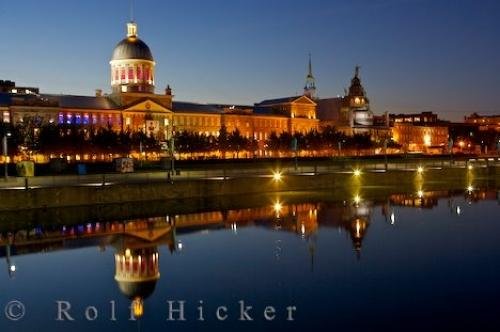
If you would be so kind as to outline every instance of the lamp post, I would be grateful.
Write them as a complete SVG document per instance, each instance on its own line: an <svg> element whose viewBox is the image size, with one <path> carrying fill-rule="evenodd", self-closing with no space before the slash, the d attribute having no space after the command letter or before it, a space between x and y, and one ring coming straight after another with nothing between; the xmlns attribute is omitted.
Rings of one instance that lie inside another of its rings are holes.
<svg viewBox="0 0 500 332"><path fill-rule="evenodd" d="M7 140L9 136L11 136L12 135L8 132L6 133L5 133L2 139L2 150L4 158L4 176L5 180L8 180L8 160L7 162L8 156L8 149Z"/></svg>
<svg viewBox="0 0 500 332"><path fill-rule="evenodd" d="M171 162L171 167L172 173L174 176L175 172L174 166L175 152L175 146L174 137L173 134L170 140L170 144Z"/></svg>
<svg viewBox="0 0 500 332"><path fill-rule="evenodd" d="M387 150L388 142L388 138L385 138L383 143L384 153L384 166L386 172L388 169L388 163Z"/></svg>

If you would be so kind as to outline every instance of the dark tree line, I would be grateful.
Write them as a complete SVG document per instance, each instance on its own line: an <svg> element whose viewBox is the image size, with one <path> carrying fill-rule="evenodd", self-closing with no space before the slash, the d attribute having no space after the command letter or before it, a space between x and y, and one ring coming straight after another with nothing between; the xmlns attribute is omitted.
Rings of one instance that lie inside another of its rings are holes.
<svg viewBox="0 0 500 332"><path fill-rule="evenodd" d="M15 154L21 149L43 153L59 153L72 154L95 153L111 153L126 154L132 151L161 151L161 142L154 137L141 132L122 131L116 132L111 126L103 127L97 127L72 124L48 124L40 125L36 119L29 119L15 126L2 123L0 127L0 135L2 131L11 133L9 140L9 154ZM181 153L207 153L219 151L221 156L225 156L229 153L239 158L239 153L245 151L247 156L253 156L260 149L287 154L303 151L316 152L321 151L332 152L340 150L355 150L369 149L382 145L372 141L368 134L356 134L352 136L348 136L332 127L327 127L321 132L314 130L304 134L299 133L293 134L285 132L279 134L272 132L266 140L260 143L252 137L248 138L242 135L239 130L228 132L226 128L222 127L216 136L184 131L174 133L175 151ZM399 147L394 142L389 141L388 147Z"/></svg>
<svg viewBox="0 0 500 332"><path fill-rule="evenodd" d="M140 132L121 131L117 132L110 126L96 128L91 126L87 126L70 124L47 124L40 127L36 136L32 141L27 144L31 150L43 153L63 153L67 154L86 153L117 153L125 154L134 151L139 151L142 147L142 151L160 151L160 142L153 137Z"/></svg>

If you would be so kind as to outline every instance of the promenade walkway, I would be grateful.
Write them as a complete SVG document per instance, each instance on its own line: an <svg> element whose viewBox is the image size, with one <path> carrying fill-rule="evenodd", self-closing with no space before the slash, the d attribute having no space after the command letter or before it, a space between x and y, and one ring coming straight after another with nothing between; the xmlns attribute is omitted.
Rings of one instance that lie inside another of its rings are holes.
<svg viewBox="0 0 500 332"><path fill-rule="evenodd" d="M384 160L356 159L338 159L330 161L321 161L314 165L310 163L306 165L290 163L280 166L272 167L256 164L242 164L235 165L229 164L216 168L199 169L195 168L185 169L178 169L172 177L172 181L191 180L204 180L221 181L232 178L255 177L273 177L276 172L284 176L289 175L296 175L311 176L320 174L351 173L357 170L364 172L384 172L388 170L397 170L415 172L420 168L424 170L454 168L471 168L500 167L500 158L496 157L470 159L466 158L455 160L441 158L437 159L430 158L388 161L387 166ZM6 179L0 180L0 192L8 190L21 190L54 187L79 186L108 186L116 184L139 183L154 183L168 181L168 173L164 171L153 171L149 172L139 171L132 173L115 173L80 175L69 175L37 176L28 178L11 176Z"/></svg>

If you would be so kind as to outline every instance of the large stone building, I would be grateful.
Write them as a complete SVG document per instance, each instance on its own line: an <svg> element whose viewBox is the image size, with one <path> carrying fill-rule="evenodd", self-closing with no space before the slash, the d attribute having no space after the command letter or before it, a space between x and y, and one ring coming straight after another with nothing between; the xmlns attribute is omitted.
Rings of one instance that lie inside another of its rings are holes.
<svg viewBox="0 0 500 332"><path fill-rule="evenodd" d="M364 134L369 135L375 141L381 141L390 137L390 132L387 120L380 123L374 123L374 115L370 108L370 102L366 92L361 82L360 73L360 67L356 65L354 76L349 87L344 96L332 98L318 99L318 117L323 128L329 126L334 127L338 130L349 136L357 134Z"/></svg>
<svg viewBox="0 0 500 332"><path fill-rule="evenodd" d="M431 112L422 112L415 114L389 114L389 122L391 126L393 140L402 146L403 150L409 152L441 153L448 152L449 130L449 123L438 119L437 115Z"/></svg>
<svg viewBox="0 0 500 332"><path fill-rule="evenodd" d="M172 90L169 85L160 93L155 93L155 61L150 48L139 38L137 23L128 22L126 37L117 44L112 53L110 68L111 94L105 94L100 90L96 90L95 96L80 96L40 94L37 88L16 88L14 82L2 81L2 93L0 93L0 110L3 122L18 123L28 121L41 125L48 123L73 124L91 127L110 127L117 131L141 131L162 141L168 140L177 132L185 131L208 135L217 136L223 126L229 132L238 129L243 136L259 141L261 147L272 132L305 133L319 127L316 115L316 104L313 99L315 88L311 65L306 88L309 96L298 96L264 101L253 106L206 104L172 101Z"/></svg>

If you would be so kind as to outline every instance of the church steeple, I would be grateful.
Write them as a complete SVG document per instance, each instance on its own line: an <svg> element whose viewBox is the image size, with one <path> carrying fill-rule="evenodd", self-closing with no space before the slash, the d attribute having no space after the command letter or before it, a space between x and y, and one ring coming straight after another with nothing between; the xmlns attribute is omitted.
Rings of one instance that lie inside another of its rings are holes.
<svg viewBox="0 0 500 332"><path fill-rule="evenodd" d="M311 54L309 54L308 71L308 73L306 77L306 82L304 88L304 95L310 97L308 98L314 99L316 96L316 88L315 79L312 72L312 65Z"/></svg>

